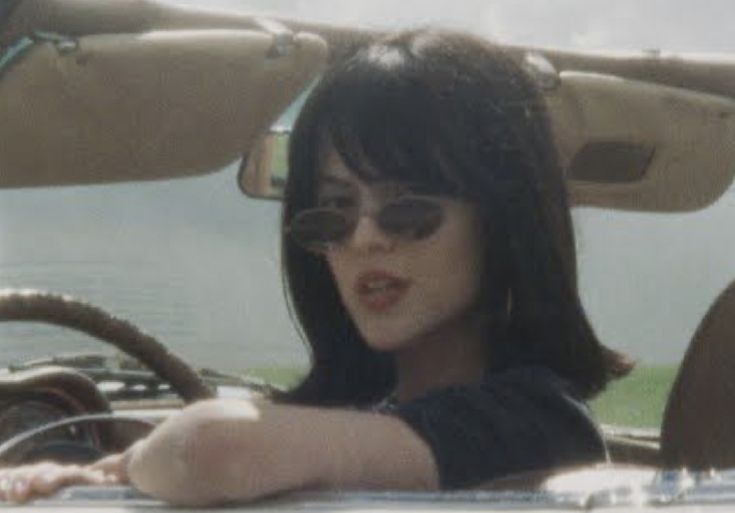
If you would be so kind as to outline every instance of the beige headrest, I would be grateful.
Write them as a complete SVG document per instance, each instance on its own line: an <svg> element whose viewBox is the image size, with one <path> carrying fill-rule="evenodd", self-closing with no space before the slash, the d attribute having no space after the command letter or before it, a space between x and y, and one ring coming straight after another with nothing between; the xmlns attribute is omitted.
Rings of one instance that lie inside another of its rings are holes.
<svg viewBox="0 0 735 513"><path fill-rule="evenodd" d="M661 431L661 444L663 463L669 468L687 467L691 469L704 470L712 468L732 468L735 464L735 391L735 339L735 281L732 281L712 304L697 328L683 359L667 401Z"/></svg>

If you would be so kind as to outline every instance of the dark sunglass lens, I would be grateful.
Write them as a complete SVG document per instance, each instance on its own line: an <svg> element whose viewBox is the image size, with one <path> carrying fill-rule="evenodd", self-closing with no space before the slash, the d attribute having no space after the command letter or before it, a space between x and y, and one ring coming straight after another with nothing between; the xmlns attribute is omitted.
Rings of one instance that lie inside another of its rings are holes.
<svg viewBox="0 0 735 513"><path fill-rule="evenodd" d="M337 243L344 239L351 231L351 224L347 216L337 210L327 209L314 209L301 212L294 217L289 227L289 234L297 244L310 251L324 251L331 244Z"/></svg>
<svg viewBox="0 0 735 513"><path fill-rule="evenodd" d="M439 227L443 220L443 210L440 204L428 198L407 198L385 205L378 218L380 228L390 234L416 240L426 238L433 234Z"/></svg>

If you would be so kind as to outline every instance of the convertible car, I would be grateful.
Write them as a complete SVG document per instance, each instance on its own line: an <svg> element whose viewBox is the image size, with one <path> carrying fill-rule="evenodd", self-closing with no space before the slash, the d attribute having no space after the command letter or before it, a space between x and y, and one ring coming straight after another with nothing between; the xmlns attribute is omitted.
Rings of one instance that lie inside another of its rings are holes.
<svg viewBox="0 0 735 513"><path fill-rule="evenodd" d="M381 28L339 26L292 18L200 9L149 0L1 0L0 23L0 207L23 203L28 212L55 217L50 206L82 196L120 199L112 192L127 186L135 220L147 224L147 200L155 197L143 184L183 183L209 197L239 188L247 197L238 201L266 206L240 221L239 231L266 227L275 241L277 203L287 171L285 152L291 125L306 92L326 66L350 54L358 45L381 34ZM641 279L634 285L645 301L603 297L609 289L584 274L605 262L604 272L618 287L621 276L638 281L629 261L614 261L638 243L607 223L608 216L622 216L629 227L677 216L684 219L732 200L731 186L735 172L735 55L699 56L661 53L589 53L510 44L506 49L531 73L544 92L581 234L580 252L595 236L604 242L592 257L581 258L584 297L600 332L619 322L618 312L644 309L665 298ZM178 355L182 351L135 325L117 310L94 305L94 280L101 267L78 261L75 290L39 290L37 273L49 272L37 262L13 261L9 241L47 242L39 235L10 236L11 227L24 224L4 217L0 224L0 320L15 328L0 331L2 347L32 350L34 357L23 359L4 349L0 374L0 464L8 465L45 459L83 463L126 447L183 404L209 397L248 397L288 383L293 376L271 380L273 374L242 372L245 365L215 370ZM695 329L663 360L675 362L655 425L601 415L611 460L605 465L510 476L473 490L439 493L369 492L298 492L230 508L271 511L443 511L494 510L732 511L735 506L735 290L730 261L724 273L708 273L720 280L697 315ZM168 510L167 506L128 487L75 487L24 506L27 510L84 511ZM69 354L45 332L24 323L55 325L70 337L93 338L108 350ZM703 248L697 237L682 242L675 232L670 243L692 258L712 251L734 260L732 249ZM178 284L161 280L182 303L163 314L191 318ZM668 249L659 247L652 266L665 268L673 283L679 270L666 264ZM157 301L156 291L138 290L126 304ZM711 215L713 229L731 230L726 214ZM679 280L682 298L697 288L697 278ZM204 212L174 211L193 226ZM63 222L54 236L57 244L68 243ZM243 309L254 308L251 325L269 311L239 304ZM645 380L627 390L645 396ZM606 403L628 401L613 390ZM678 313L672 310L657 323L673 322ZM666 344L652 348L647 355L668 351ZM245 266L237 272L258 274ZM221 320L210 322L213 334Z"/></svg>

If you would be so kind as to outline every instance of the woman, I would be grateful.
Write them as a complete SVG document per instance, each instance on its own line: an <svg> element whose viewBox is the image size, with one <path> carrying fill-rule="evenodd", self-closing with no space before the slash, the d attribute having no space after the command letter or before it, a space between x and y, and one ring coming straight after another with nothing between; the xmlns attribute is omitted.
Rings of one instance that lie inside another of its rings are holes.
<svg viewBox="0 0 735 513"><path fill-rule="evenodd" d="M605 460L602 438L582 401L631 368L627 359L601 346L584 314L577 291L574 241L569 210L544 104L530 77L500 50L480 40L455 33L421 30L396 34L373 44L327 72L309 99L293 131L283 219L283 255L286 289L295 315L312 350L312 370L298 387L267 402L211 400L187 407L125 452L84 468L41 464L0 473L0 488L5 497L18 502L68 483L130 482L143 491L177 504L208 504L251 499L294 488L438 489L464 487L517 472Z"/></svg>

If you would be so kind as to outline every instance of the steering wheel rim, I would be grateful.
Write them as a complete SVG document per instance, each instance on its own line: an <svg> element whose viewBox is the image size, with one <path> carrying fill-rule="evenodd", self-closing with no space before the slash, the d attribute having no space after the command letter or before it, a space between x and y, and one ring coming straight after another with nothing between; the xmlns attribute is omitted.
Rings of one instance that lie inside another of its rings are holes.
<svg viewBox="0 0 735 513"><path fill-rule="evenodd" d="M0 444L0 464L12 464L17 463L13 457L15 452L33 440L50 432L63 427L67 427L90 423L96 424L101 422L135 424L150 430L154 428L156 424L152 421L130 416L119 415L112 413L96 413L94 414L76 415L55 421L49 422L34 428L29 429L17 434L11 438Z"/></svg>
<svg viewBox="0 0 735 513"><path fill-rule="evenodd" d="M110 344L130 356L138 360L164 381L187 403L214 397L214 392L190 365L171 351L154 337L145 333L129 321L114 316L98 307L71 297L34 290L22 290L9 289L0 291L0 321L24 321L41 322L73 329Z"/></svg>

